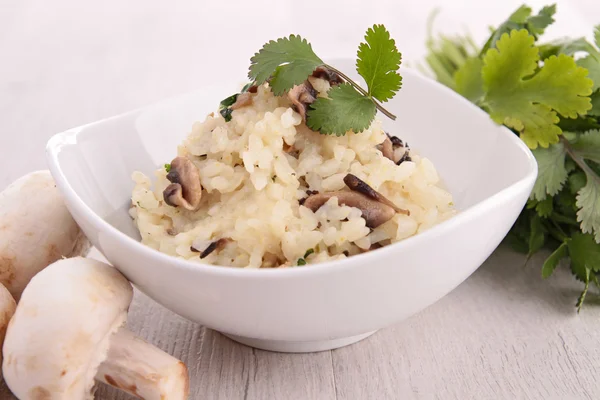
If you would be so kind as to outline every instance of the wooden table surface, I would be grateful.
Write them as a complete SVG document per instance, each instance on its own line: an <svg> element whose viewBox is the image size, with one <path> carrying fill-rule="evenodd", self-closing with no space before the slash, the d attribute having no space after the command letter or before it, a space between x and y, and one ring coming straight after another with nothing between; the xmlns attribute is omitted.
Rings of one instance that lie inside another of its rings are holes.
<svg viewBox="0 0 600 400"><path fill-rule="evenodd" d="M573 307L581 287L563 267L545 282L539 274L544 255L536 256L525 266L523 257L500 247L475 274L446 297L424 311L357 344L338 350L312 354L280 354L251 349L176 315L137 292L127 321L131 330L184 361L189 367L192 399L593 399L600 398L600 298L592 289L582 313L577 315ZM73 0L1 0L0 13L0 190L24 173L45 167L44 144L53 133L197 88L214 79L242 79L250 54L268 39L294 32L309 36L319 50L333 57L353 54L367 24L382 22L395 34L406 61L417 60L424 54L425 18L433 6L443 1L398 2L380 1L367 10L360 1L304 2L281 1L275 6L266 0L221 3L184 0L166 3L156 0L85 2ZM487 25L496 23L517 6L519 1L489 2L458 0L444 10L439 25L449 31L460 29L466 20L476 37L483 38ZM559 2L559 22L550 34L589 35L592 22L600 22L600 8L594 0ZM101 385L97 399L127 399L112 389ZM13 398L4 385L0 386L0 400ZM318 10L329 21L318 21ZM535 6L544 2L530 1Z"/></svg>

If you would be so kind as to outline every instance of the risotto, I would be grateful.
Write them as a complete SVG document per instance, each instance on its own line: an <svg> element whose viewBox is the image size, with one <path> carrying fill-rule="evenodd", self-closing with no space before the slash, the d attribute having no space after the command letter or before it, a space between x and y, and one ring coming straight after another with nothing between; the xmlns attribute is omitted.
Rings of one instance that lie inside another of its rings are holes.
<svg viewBox="0 0 600 400"><path fill-rule="evenodd" d="M133 173L134 187L130 213L139 231L144 244L172 256L214 265L254 268L293 267L340 259L379 248L415 235L447 219L455 213L451 194L442 188L435 168L427 158L421 156L400 139L385 132L377 119L364 131L358 133L348 132L345 136L325 135L309 130L304 121L305 108L316 96L326 96L330 85L338 84L333 74L315 74L283 96L274 96L267 83L247 88L240 94L225 100L219 113L210 115L202 122L195 123L187 137L179 147L175 160L155 172L153 179L139 172Z"/></svg>

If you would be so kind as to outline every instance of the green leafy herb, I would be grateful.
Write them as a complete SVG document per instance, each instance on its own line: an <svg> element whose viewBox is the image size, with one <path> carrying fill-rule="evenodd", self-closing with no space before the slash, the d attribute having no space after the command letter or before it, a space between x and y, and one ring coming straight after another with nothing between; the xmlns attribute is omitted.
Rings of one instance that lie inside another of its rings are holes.
<svg viewBox="0 0 600 400"><path fill-rule="evenodd" d="M557 112L566 117L575 118L592 108L590 98L592 81L586 77L588 71L576 65L574 59L563 54L545 59L543 67L539 68L539 50L534 45L535 39L525 29L502 35L495 48L490 48L483 58L482 76L486 90L484 104L493 119L519 131L524 142L531 148L536 148L538 143L545 147L552 143L557 143L562 130L556 125L559 121ZM540 69L532 78L536 68Z"/></svg>
<svg viewBox="0 0 600 400"><path fill-rule="evenodd" d="M312 248L311 248L307 250L304 255L304 256L302 257L306 259L309 256L314 253L314 249Z"/></svg>
<svg viewBox="0 0 600 400"><path fill-rule="evenodd" d="M401 61L401 55L389 33L383 25L375 25L368 29L365 38L366 43L361 43L358 50L356 63L358 72L366 81L368 88L368 94L383 102L390 100L400 88L402 79L398 71Z"/></svg>
<svg viewBox="0 0 600 400"><path fill-rule="evenodd" d="M556 11L556 6L554 5L543 7L537 15L532 15L532 9L525 5L523 5L518 9L503 23L492 34L482 49L482 54L486 52L490 48L495 47L496 43L504 33L509 33L513 30L519 30L524 29L528 31L537 38L539 35L543 34L545 29L554 22L553 17Z"/></svg>
<svg viewBox="0 0 600 400"><path fill-rule="evenodd" d="M237 93L226 98L220 102L219 108L219 112L220 114L225 120L227 122L231 121L231 115L233 110L229 107L235 103L239 94Z"/></svg>
<svg viewBox="0 0 600 400"><path fill-rule="evenodd" d="M239 94L237 93L226 98L220 102L220 109L226 108L229 107L235 103Z"/></svg>
<svg viewBox="0 0 600 400"><path fill-rule="evenodd" d="M231 115L233 110L230 108L224 108L220 110L219 111L220 115L224 118L226 122L232 121L231 120L232 116Z"/></svg>
<svg viewBox="0 0 600 400"><path fill-rule="evenodd" d="M324 63L314 52L311 45L304 39L297 35L291 35L286 38L282 38L266 43L259 52L254 55L251 59L251 63L249 77L259 85L270 79L269 84L274 94L278 96L290 90L293 86L298 85L305 81L310 74L319 66L324 65Z"/></svg>
<svg viewBox="0 0 600 400"><path fill-rule="evenodd" d="M309 42L299 36L293 35L268 42L251 59L249 76L255 84L261 84L268 81L274 95L282 95L305 81L317 67L323 66L339 74L347 82L331 88L326 97L322 97L310 105L306 118L308 127L324 134L344 135L347 131L360 132L367 128L373 120L377 109L390 118L397 118L378 103L390 100L401 87L401 77L397 72L400 66L401 56L396 47L395 42L383 25L375 25L365 34L365 43L361 43L358 50L357 71L367 82L367 91L342 72L327 64L315 54Z"/></svg>
<svg viewBox="0 0 600 400"><path fill-rule="evenodd" d="M545 229L541 219L539 215L535 215L531 220L530 232L529 245L528 257L530 257L534 254L538 252L543 246L546 240Z"/></svg>
<svg viewBox="0 0 600 400"><path fill-rule="evenodd" d="M328 93L328 98L319 98L315 100L307 114L307 126L315 131L319 131L324 134L335 134L340 136L344 135L347 131L353 130L359 132L369 127L375 115L376 111L375 106L371 100L355 90L350 84L340 84L330 89Z"/></svg>
<svg viewBox="0 0 600 400"><path fill-rule="evenodd" d="M298 267L299 266L303 266L307 264L306 260L303 258L299 258L297 262Z"/></svg>
<svg viewBox="0 0 600 400"><path fill-rule="evenodd" d="M171 170L171 165L170 163L166 163L165 165L164 163L164 168L167 173L169 173Z"/></svg>
<svg viewBox="0 0 600 400"><path fill-rule="evenodd" d="M591 233L595 232L595 238L597 242L600 242L600 177L591 170L586 171L587 183L578 193L576 205L579 209L577 215L577 219L581 224L581 230L585 233Z"/></svg>
<svg viewBox="0 0 600 400"><path fill-rule="evenodd" d="M554 5L542 8L538 14L534 14L531 8L525 5L518 9L494 31L480 49L465 45L474 42L468 36L429 38L427 44L429 51L426 61L437 80L453 89L489 113L494 120L509 127L531 148L538 164L538 176L529 201L504 241L515 249L530 256L544 248L551 251L542 268L542 276L547 279L563 260L569 265L574 276L586 285L577 303L578 311L588 292L590 282L599 282L600 268L600 51L597 47L600 43L600 24L594 31L595 45L584 38L566 38L540 44L540 38L546 29L554 20L556 9Z"/></svg>
<svg viewBox="0 0 600 400"><path fill-rule="evenodd" d="M556 195L562 188L567 179L568 173L565 167L565 162L566 152L562 143L558 143L547 148L538 148L532 151L538 163L538 176L532 192L532 198L539 200L543 200L548 194L552 196Z"/></svg>
<svg viewBox="0 0 600 400"><path fill-rule="evenodd" d="M535 209L538 214L540 217L547 218L551 216L553 211L553 201L552 197L548 196L545 199L537 203Z"/></svg>
<svg viewBox="0 0 600 400"><path fill-rule="evenodd" d="M546 278L550 277L558 265L561 260L568 256L568 248L566 243L562 243L545 261L542 268L542 277Z"/></svg>
<svg viewBox="0 0 600 400"><path fill-rule="evenodd" d="M483 67L483 63L481 59L476 57L473 57L466 60L462 66L457 70L454 76L455 90L460 94L472 102L477 103L482 101L484 95L483 82L481 71Z"/></svg>

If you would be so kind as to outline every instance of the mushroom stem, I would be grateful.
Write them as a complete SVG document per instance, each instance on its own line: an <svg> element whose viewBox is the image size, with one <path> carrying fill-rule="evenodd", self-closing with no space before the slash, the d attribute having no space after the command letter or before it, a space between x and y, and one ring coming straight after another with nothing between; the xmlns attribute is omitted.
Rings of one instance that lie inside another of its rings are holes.
<svg viewBox="0 0 600 400"><path fill-rule="evenodd" d="M141 399L150 400L168 399L172 400L187 399L189 390L187 377L188 373L186 366L179 360L143 340L124 328L120 328L110 339L110 346L107 358L100 366L96 375L96 380L106 383Z"/></svg>

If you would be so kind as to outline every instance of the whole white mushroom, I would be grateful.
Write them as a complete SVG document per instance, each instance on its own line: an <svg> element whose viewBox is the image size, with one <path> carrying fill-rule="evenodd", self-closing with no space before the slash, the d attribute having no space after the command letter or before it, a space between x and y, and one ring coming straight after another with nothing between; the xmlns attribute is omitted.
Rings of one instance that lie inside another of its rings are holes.
<svg viewBox="0 0 600 400"><path fill-rule="evenodd" d="M188 375L186 366L182 362L135 336L123 328L133 291L127 279L111 266L96 260L78 257L57 261L36 275L25 289L9 324L3 348L4 358L2 368L5 380L11 391L20 399L53 399L68 400L93 399L94 387L94 378L146 400L175 400L186 399L188 394Z"/></svg>
<svg viewBox="0 0 600 400"><path fill-rule="evenodd" d="M8 325L10 320L14 314L16 307L16 303L12 296L6 288L2 285L0 285L0 348L5 338ZM2 355L0 352L0 364L2 361Z"/></svg>
<svg viewBox="0 0 600 400"><path fill-rule="evenodd" d="M36 171L22 177L13 183L0 193L0 281L9 291L17 302L21 293L33 276L48 265L61 258L83 255L89 250L90 244L67 209L51 175L48 171Z"/></svg>

